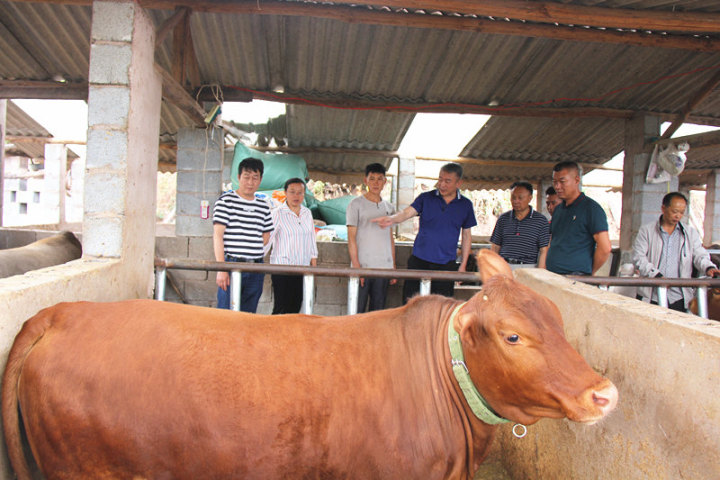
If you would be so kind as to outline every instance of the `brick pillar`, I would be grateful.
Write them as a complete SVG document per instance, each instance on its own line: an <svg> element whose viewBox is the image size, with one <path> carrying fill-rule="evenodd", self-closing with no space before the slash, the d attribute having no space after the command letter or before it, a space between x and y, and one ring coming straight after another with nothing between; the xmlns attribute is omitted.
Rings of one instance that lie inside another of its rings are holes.
<svg viewBox="0 0 720 480"><path fill-rule="evenodd" d="M714 244L720 244L720 170L715 169L708 175L707 180L705 203L704 222L704 231L703 244L707 246Z"/></svg>
<svg viewBox="0 0 720 480"><path fill-rule="evenodd" d="M212 210L214 203L221 194L223 166L224 138L222 130L215 127L211 127L207 129L183 128L178 131L177 146L177 192L176 235L194 237L212 237L213 228L212 223ZM201 202L204 200L208 202L210 215L208 219L201 218ZM226 181L230 181L229 176Z"/></svg>
<svg viewBox="0 0 720 480"><path fill-rule="evenodd" d="M46 144L44 151L45 158L44 167L44 178L41 202L43 204L44 216L49 223L57 222L59 229L62 229L65 223L65 181L67 170L67 149L66 145L56 144Z"/></svg>
<svg viewBox="0 0 720 480"><path fill-rule="evenodd" d="M631 255L632 245L636 235L642 225L657 219L661 212L662 197L667 193L677 189L678 182L677 178L673 178L669 183L655 184L647 184L645 180L651 157L652 149L645 146L647 139L660 136L660 118L640 115L626 121L625 138L625 156L623 170L623 200L620 239L621 262L631 262Z"/></svg>
<svg viewBox="0 0 720 480"><path fill-rule="evenodd" d="M129 269L139 286L138 291L145 293L147 287L152 285L155 228L157 169L162 82L154 67L154 24L144 9L134 2L93 1L89 77L87 157L84 196L83 247L85 256L122 258L124 267Z"/></svg>
<svg viewBox="0 0 720 480"><path fill-rule="evenodd" d="M400 211L409 206L414 201L415 171L415 159L400 157L398 160L398 182L397 205L397 210ZM397 226L397 234L401 236L413 235L413 219L402 223Z"/></svg>
<svg viewBox="0 0 720 480"><path fill-rule="evenodd" d="M544 180L538 183L538 191L536 192L537 198L536 196L537 205L536 210L540 212L547 217L550 218L550 214L547 209L546 202L546 197L545 192L548 188L552 186L552 181L551 176L548 180Z"/></svg>

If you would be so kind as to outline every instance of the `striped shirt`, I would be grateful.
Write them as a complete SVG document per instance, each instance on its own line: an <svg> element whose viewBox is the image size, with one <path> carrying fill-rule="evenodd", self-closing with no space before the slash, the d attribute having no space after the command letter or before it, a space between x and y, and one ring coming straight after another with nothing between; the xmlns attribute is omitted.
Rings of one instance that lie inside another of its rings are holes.
<svg viewBox="0 0 720 480"><path fill-rule="evenodd" d="M664 228L660 227L660 232L663 244L661 257L659 262L658 269L664 277L671 278L680 278L680 263L681 245L683 242L682 234L678 225L670 235ZM683 298L681 287L670 287L667 291L667 299L668 303L673 303ZM652 300L657 301L657 290L653 288Z"/></svg>
<svg viewBox="0 0 720 480"><path fill-rule="evenodd" d="M270 203L264 198L256 197L251 201L246 200L239 196L236 192L231 190L222 194L214 205L213 224L221 224L226 227L223 237L224 252L228 255L253 259L258 259L264 257L263 246L263 233L272 232L273 228Z"/></svg>
<svg viewBox="0 0 720 480"><path fill-rule="evenodd" d="M549 230L549 223L546 217L530 207L530 213L520 221L516 218L513 210L503 213L498 219L490 239L492 243L501 247L499 254L507 260L512 260L530 264L537 263L539 249L548 246L550 237Z"/></svg>
<svg viewBox="0 0 720 480"><path fill-rule="evenodd" d="M287 202L272 211L272 216L274 228L269 244L273 247L270 259L270 264L297 265L310 265L310 259L318 257L314 225L312 215L308 208L301 206L299 217L287 206Z"/></svg>

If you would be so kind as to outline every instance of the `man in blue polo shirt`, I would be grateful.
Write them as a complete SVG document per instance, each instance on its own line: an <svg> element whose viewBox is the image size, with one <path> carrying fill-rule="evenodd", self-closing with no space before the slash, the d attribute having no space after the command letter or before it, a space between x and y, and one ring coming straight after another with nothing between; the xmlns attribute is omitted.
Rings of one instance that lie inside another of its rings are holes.
<svg viewBox="0 0 720 480"><path fill-rule="evenodd" d="M551 239L546 264L548 270L560 274L592 275L605 263L611 252L611 244L608 234L608 226L606 214L600 205L580 191L580 171L576 162L560 162L553 167L553 184L558 196L563 202L555 208L550 227Z"/></svg>
<svg viewBox="0 0 720 480"><path fill-rule="evenodd" d="M533 187L528 182L516 182L511 185L511 198L512 210L504 213L498 218L490 239L492 250L502 256L513 268L523 268L534 267L545 268L547 251L550 237L548 221L546 217L533 209L530 205L533 194Z"/></svg>
<svg viewBox="0 0 720 480"><path fill-rule="evenodd" d="M384 228L407 220L417 215L420 217L419 230L414 243L412 254L408 260L407 269L465 271L468 258L471 251L471 228L477 224L472 202L459 193L462 177L462 166L456 163L448 163L441 168L436 189L419 195L410 206L395 215L382 217L371 220ZM430 292L448 296L454 295L454 282L441 282L433 281ZM409 280L404 283L403 296L405 302L419 291L419 280ZM457 245L461 232L461 263L457 263Z"/></svg>

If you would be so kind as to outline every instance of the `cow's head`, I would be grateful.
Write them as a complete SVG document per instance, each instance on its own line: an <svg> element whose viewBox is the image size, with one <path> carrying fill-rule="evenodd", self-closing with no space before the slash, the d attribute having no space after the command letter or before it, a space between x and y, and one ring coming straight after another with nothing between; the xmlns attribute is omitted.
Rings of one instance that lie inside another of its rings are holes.
<svg viewBox="0 0 720 480"><path fill-rule="evenodd" d="M493 409L500 415L513 421L530 424L542 417L560 418L565 417L575 421L593 423L603 417L616 406L618 395L616 387L608 380L596 374L565 338L559 309L548 299L515 281L508 265L500 256L488 250L482 250L477 257L484 288L460 309L454 320L454 327L460 335L467 366L474 384Z"/></svg>

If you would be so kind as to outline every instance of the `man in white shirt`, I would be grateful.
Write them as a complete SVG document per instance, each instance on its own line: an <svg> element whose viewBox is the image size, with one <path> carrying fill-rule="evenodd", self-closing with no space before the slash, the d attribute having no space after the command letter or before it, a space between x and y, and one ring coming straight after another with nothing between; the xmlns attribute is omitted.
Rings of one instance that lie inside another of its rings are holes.
<svg viewBox="0 0 720 480"><path fill-rule="evenodd" d="M366 166L364 181L368 189L367 193L351 201L347 210L348 247L352 268L380 268L395 269L395 250L392 229L385 229L371 222L372 219L391 215L395 212L393 205L381 199L381 194L386 182L386 169L382 164L374 163ZM388 285L396 283L396 279L380 278L361 278L358 299L358 313L365 312L369 298L369 307L367 311L381 310L385 308Z"/></svg>

